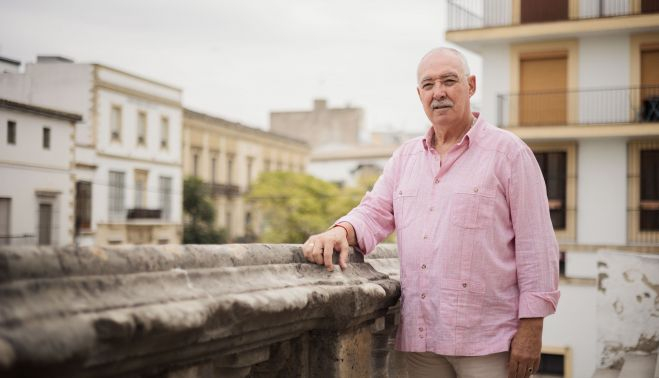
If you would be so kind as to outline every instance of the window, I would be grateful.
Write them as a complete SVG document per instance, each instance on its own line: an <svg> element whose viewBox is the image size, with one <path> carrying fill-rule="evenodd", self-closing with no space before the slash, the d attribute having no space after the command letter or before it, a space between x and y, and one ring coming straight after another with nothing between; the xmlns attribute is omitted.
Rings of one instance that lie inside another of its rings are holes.
<svg viewBox="0 0 659 378"><path fill-rule="evenodd" d="M562 125L566 123L567 117L567 73L568 61L567 52L550 53L522 55L520 59L520 88L519 103L520 109L519 118L521 126L546 125Z"/></svg>
<svg viewBox="0 0 659 378"><path fill-rule="evenodd" d="M210 174L211 178L211 183L215 184L216 183L216 179L217 161L217 157L215 156L213 156L211 160L211 170Z"/></svg>
<svg viewBox="0 0 659 378"><path fill-rule="evenodd" d="M516 44L510 45L510 86L512 93L507 96L500 97L500 122L509 126L562 126L579 122L578 93L566 89L578 87L578 58L579 46L577 40L556 41Z"/></svg>
<svg viewBox="0 0 659 378"><path fill-rule="evenodd" d="M641 183L640 194L640 231L659 231L659 149L650 149L648 150L642 150L640 158L641 162L641 166L640 179Z"/></svg>
<svg viewBox="0 0 659 378"><path fill-rule="evenodd" d="M659 240L659 138L647 140L630 142L628 148L628 216L627 220L628 226L628 241L634 243L647 243L656 244Z"/></svg>
<svg viewBox="0 0 659 378"><path fill-rule="evenodd" d="M229 154L228 156L227 154L227 184L232 184L233 178L233 170L234 156L233 154Z"/></svg>
<svg viewBox="0 0 659 378"><path fill-rule="evenodd" d="M46 127L44 127L42 133L42 145L44 149L50 149L51 133L51 132L50 128Z"/></svg>
<svg viewBox="0 0 659 378"><path fill-rule="evenodd" d="M147 114L142 111L138 112L137 136L137 144L140 145L145 145L146 143L147 129Z"/></svg>
<svg viewBox="0 0 659 378"><path fill-rule="evenodd" d="M161 215L163 220L169 220L171 216L172 202L172 177L160 176L159 179L159 192L160 194L159 203L161 211Z"/></svg>
<svg viewBox="0 0 659 378"><path fill-rule="evenodd" d="M9 245L11 240L10 229L10 224L11 198L0 198L0 245Z"/></svg>
<svg viewBox="0 0 659 378"><path fill-rule="evenodd" d="M196 151L193 155L193 174L194 176L198 176L199 157L199 155Z"/></svg>
<svg viewBox="0 0 659 378"><path fill-rule="evenodd" d="M113 105L111 109L110 121L111 139L113 141L121 141L122 121L122 110L120 106Z"/></svg>
<svg viewBox="0 0 659 378"><path fill-rule="evenodd" d="M16 122L14 121L8 121L7 124L7 144L15 145L16 143Z"/></svg>
<svg viewBox="0 0 659 378"><path fill-rule="evenodd" d="M161 148L166 149L168 148L169 144L169 122L168 118L163 116L162 118L161 116L160 135L160 144Z"/></svg>
<svg viewBox="0 0 659 378"><path fill-rule="evenodd" d="M83 181L79 181L76 183L75 222L75 230L77 235L82 231L91 229L91 192L92 188L90 182Z"/></svg>
<svg viewBox="0 0 659 378"><path fill-rule="evenodd" d="M547 193L551 218L554 229L565 229L566 225L566 185L567 153L564 151L557 151L555 152L536 152L534 153L539 165L546 183Z"/></svg>
<svg viewBox="0 0 659 378"><path fill-rule="evenodd" d="M50 203L39 203L38 230L38 245L49 245L52 243L53 210L53 205Z"/></svg>
<svg viewBox="0 0 659 378"><path fill-rule="evenodd" d="M568 8L569 0L521 0L521 23L527 23L544 22L566 20L568 19Z"/></svg>
<svg viewBox="0 0 659 378"><path fill-rule="evenodd" d="M576 210L577 174L576 162L577 158L577 145L573 142L564 142L560 143L537 143L529 145L533 152L544 177L545 181L549 205L550 215L556 236L559 242L574 242L576 238Z"/></svg>
<svg viewBox="0 0 659 378"><path fill-rule="evenodd" d="M247 185L250 186L251 186L252 181L253 169L254 158L252 157L248 157L247 160Z"/></svg>
<svg viewBox="0 0 659 378"><path fill-rule="evenodd" d="M124 188L125 190L125 173L123 172L109 171L109 213L111 219L123 219L125 215Z"/></svg>
<svg viewBox="0 0 659 378"><path fill-rule="evenodd" d="M148 171L142 170L135 170L134 177L135 184L134 189L134 207L139 209L146 208L146 195L147 183Z"/></svg>

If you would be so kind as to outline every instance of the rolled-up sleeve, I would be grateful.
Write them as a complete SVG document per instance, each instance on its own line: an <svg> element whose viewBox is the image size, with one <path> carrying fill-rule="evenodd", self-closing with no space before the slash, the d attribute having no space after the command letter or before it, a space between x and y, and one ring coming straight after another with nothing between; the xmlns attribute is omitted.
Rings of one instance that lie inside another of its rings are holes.
<svg viewBox="0 0 659 378"><path fill-rule="evenodd" d="M511 165L508 193L511 219L515 237L515 258L520 295L518 318L544 317L555 312L560 295L558 288L559 275L558 268L559 251L550 217L545 182L533 152L525 146L521 150L509 156Z"/></svg>
<svg viewBox="0 0 659 378"><path fill-rule="evenodd" d="M350 223L354 228L359 248L366 254L374 250L378 243L385 239L394 230L395 224L393 210L393 196L394 180L397 167L398 153L394 153L384 167L383 172L374 185L372 190L366 193L358 206L353 209L345 216L336 221L335 223L344 222Z"/></svg>

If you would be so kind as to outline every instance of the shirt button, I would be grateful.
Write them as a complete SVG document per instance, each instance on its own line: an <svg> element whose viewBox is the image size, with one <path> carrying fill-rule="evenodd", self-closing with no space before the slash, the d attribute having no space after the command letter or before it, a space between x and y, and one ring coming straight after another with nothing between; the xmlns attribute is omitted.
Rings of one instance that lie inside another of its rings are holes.
<svg viewBox="0 0 659 378"><path fill-rule="evenodd" d="M430 211L432 212L434 209L433 207L430 207L429 210Z"/></svg>
<svg viewBox="0 0 659 378"><path fill-rule="evenodd" d="M419 336L422 340L424 337L423 335L419 335Z"/></svg>
<svg viewBox="0 0 659 378"><path fill-rule="evenodd" d="M425 299L426 296L424 292L422 295L421 293L421 298L424 299Z"/></svg>
<svg viewBox="0 0 659 378"><path fill-rule="evenodd" d="M422 332L423 332L424 328L423 327L419 327L419 331Z"/></svg>
<svg viewBox="0 0 659 378"><path fill-rule="evenodd" d="M473 190L476 194L479 190L479 188L478 187L474 187Z"/></svg>
<svg viewBox="0 0 659 378"><path fill-rule="evenodd" d="M425 235L423 237L424 241L426 239L428 239L428 237L429 236Z"/></svg>
<svg viewBox="0 0 659 378"><path fill-rule="evenodd" d="M404 193L401 191L399 191L398 194L401 195Z"/></svg>
<svg viewBox="0 0 659 378"><path fill-rule="evenodd" d="M438 184L439 183L439 179L437 177L434 181L435 184Z"/></svg>
<svg viewBox="0 0 659 378"><path fill-rule="evenodd" d="M424 264L420 267L423 269L426 269L426 264Z"/></svg>
<svg viewBox="0 0 659 378"><path fill-rule="evenodd" d="M462 285L464 289L465 288L467 287L467 283L463 283Z"/></svg>

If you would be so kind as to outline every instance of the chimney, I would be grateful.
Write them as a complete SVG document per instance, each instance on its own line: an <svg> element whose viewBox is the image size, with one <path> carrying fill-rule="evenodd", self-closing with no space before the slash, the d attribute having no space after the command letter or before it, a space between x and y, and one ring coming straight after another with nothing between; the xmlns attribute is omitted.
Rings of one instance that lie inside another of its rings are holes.
<svg viewBox="0 0 659 378"><path fill-rule="evenodd" d="M315 99L314 102L314 111L320 110L324 110L327 108L327 104L325 99Z"/></svg>
<svg viewBox="0 0 659 378"><path fill-rule="evenodd" d="M37 56L37 63L73 63L75 62L71 59L65 57L59 56L55 56L39 55L41 56Z"/></svg>

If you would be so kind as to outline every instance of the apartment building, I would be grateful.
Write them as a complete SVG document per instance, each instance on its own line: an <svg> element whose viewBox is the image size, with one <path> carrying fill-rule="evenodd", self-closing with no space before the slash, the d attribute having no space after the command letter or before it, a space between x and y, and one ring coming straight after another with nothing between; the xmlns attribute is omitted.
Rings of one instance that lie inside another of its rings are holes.
<svg viewBox="0 0 659 378"><path fill-rule="evenodd" d="M0 245L42 245L61 246L72 245L74 238L74 210L73 206L74 186L74 176L72 171L75 123L81 120L80 115L3 99L0 99L0 177L4 178L0 190Z"/></svg>
<svg viewBox="0 0 659 378"><path fill-rule="evenodd" d="M251 185L258 177L261 172L280 171L305 172L311 151L308 144L300 140L257 129L206 114L184 109L183 166L184 176L197 176L210 187L216 215L216 227L226 229L231 240L248 240L252 236L256 236L261 233L262 218L253 204L245 201L243 195L248 192Z"/></svg>
<svg viewBox="0 0 659 378"><path fill-rule="evenodd" d="M492 122L520 136L534 151L546 180L551 216L561 252L561 301L556 315L546 318L543 345L543 373L567 377L590 377L602 362L602 353L612 353L613 348L635 350L631 339L618 344L598 339L597 327L608 327L597 320L596 303L597 251L607 250L659 254L659 12L659 2L648 0L449 0L447 6L448 21L447 40L481 55L483 59L483 75L478 80L478 89L482 94L482 115ZM639 324L639 329L653 326L651 318L648 324Z"/></svg>
<svg viewBox="0 0 659 378"><path fill-rule="evenodd" d="M313 108L308 111L301 110L291 111L276 111L270 113L270 130L275 133L304 141L308 143L315 149L321 146L332 145L355 145L359 143L359 134L363 128L364 114L362 109L349 106L338 108L328 107L326 99L315 99Z"/></svg>
<svg viewBox="0 0 659 378"><path fill-rule="evenodd" d="M182 127L181 89L100 64L76 63L66 58L41 56L36 63L26 65L25 72L7 72L0 74L0 91L8 98L40 106L54 107L82 115L83 121L76 124L73 172L75 176L75 242L84 245L163 243L177 243L181 241L182 207L181 133Z"/></svg>

